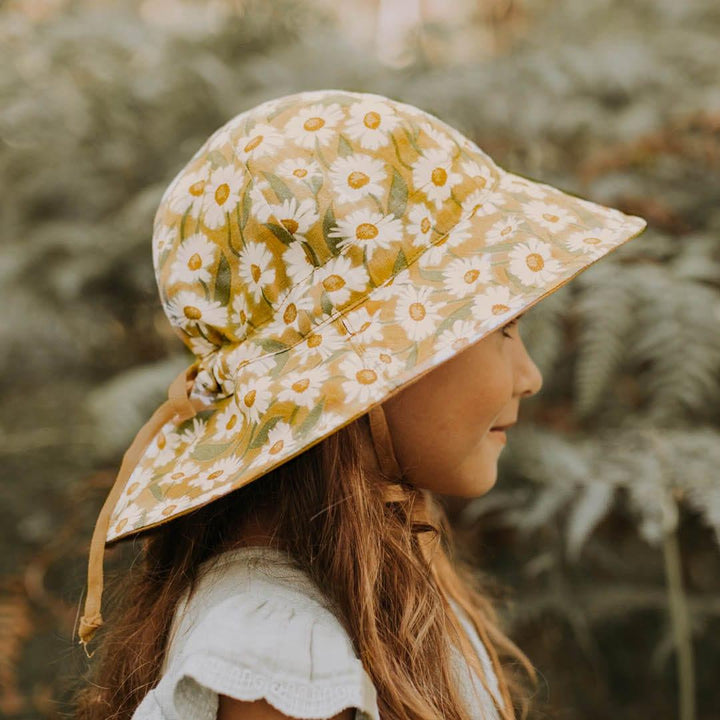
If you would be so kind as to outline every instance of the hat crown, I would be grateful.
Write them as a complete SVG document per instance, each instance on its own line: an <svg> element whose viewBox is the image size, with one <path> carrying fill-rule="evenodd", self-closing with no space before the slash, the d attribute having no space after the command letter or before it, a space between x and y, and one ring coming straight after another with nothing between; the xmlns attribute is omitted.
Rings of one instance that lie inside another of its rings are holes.
<svg viewBox="0 0 720 720"><path fill-rule="evenodd" d="M473 212L473 200L496 184L499 174L496 164L469 139L434 116L415 107L375 94L330 90L294 94L271 100L236 116L208 138L168 187L155 214L153 258L162 303L173 327L188 347L201 358L212 357L217 350L240 344L251 336L258 349L272 352L307 338L314 328L358 302L399 273L432 245L442 245L449 231L462 232L461 218Z"/></svg>

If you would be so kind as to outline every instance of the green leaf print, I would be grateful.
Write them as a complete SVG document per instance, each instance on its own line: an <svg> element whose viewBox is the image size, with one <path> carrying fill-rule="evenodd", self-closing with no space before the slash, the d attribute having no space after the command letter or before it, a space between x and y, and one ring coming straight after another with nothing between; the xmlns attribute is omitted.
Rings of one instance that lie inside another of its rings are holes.
<svg viewBox="0 0 720 720"><path fill-rule="evenodd" d="M405 181L395 168L393 168L393 177L389 193L387 214L393 214L397 218L403 218L406 209L408 198L408 189Z"/></svg>
<svg viewBox="0 0 720 720"><path fill-rule="evenodd" d="M436 335L437 335L447 329L451 328L452 324L457 320L469 319L471 308L473 304L472 300L464 304L454 311L440 323L436 330Z"/></svg>
<svg viewBox="0 0 720 720"><path fill-rule="evenodd" d="M247 223L252 202L250 197L249 188L247 188L243 194L241 204L240 228L244 229Z"/></svg>
<svg viewBox="0 0 720 720"><path fill-rule="evenodd" d="M190 456L193 459L203 462L208 462L214 460L227 450L233 443L233 440L226 443L207 444L197 445Z"/></svg>
<svg viewBox="0 0 720 720"><path fill-rule="evenodd" d="M323 408L324 400L321 400L309 413L302 423L297 427L297 433L301 436L305 435L315 424L321 415Z"/></svg>
<svg viewBox="0 0 720 720"><path fill-rule="evenodd" d="M338 147L338 155L342 157L346 157L353 154L354 151L351 145L342 134L339 134Z"/></svg>
<svg viewBox="0 0 720 720"><path fill-rule="evenodd" d="M231 290L231 279L232 275L230 267L224 253L221 253L219 265L215 279L214 296L214 300L223 306L227 306L229 302Z"/></svg>
<svg viewBox="0 0 720 720"><path fill-rule="evenodd" d="M267 441L269 432L281 419L280 415L275 417L270 418L261 428L249 444L248 449L253 449L264 445Z"/></svg>
<svg viewBox="0 0 720 720"><path fill-rule="evenodd" d="M268 181L280 202L293 199L294 196L286 184L275 174L263 171L263 174Z"/></svg>
<svg viewBox="0 0 720 720"><path fill-rule="evenodd" d="M408 267L407 260L403 250L401 248L396 258L393 269L393 276L397 275L400 271Z"/></svg>
<svg viewBox="0 0 720 720"><path fill-rule="evenodd" d="M328 207L323 220L323 234L326 244L334 256L338 255L339 251L336 244L341 240L340 238L330 237L329 232L335 228L336 222L332 205L331 203Z"/></svg>
<svg viewBox="0 0 720 720"><path fill-rule="evenodd" d="M282 351L287 349L287 345L279 341L269 338L267 339L260 339L256 341L266 352L273 352Z"/></svg>
<svg viewBox="0 0 720 720"><path fill-rule="evenodd" d="M271 230L272 233L282 242L286 245L290 245L294 240L292 235L284 226L273 223L264 223L265 227Z"/></svg>
<svg viewBox="0 0 720 720"><path fill-rule="evenodd" d="M334 308L330 299L326 291L323 291L321 295L321 305L323 312L329 315L333 313Z"/></svg>

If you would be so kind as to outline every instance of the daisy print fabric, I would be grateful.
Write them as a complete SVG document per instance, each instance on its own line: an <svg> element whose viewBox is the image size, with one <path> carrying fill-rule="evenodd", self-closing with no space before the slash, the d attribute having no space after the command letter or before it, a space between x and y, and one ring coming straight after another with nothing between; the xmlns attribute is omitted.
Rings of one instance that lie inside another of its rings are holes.
<svg viewBox="0 0 720 720"><path fill-rule="evenodd" d="M107 541L115 540L182 515L250 482L357 418L398 388L484 337L563 285L594 262L644 230L647 221L503 170L473 142L430 113L379 95L323 89L273 99L236 116L209 138L168 186L154 220L153 261L162 305L176 333L198 359L190 397L199 399L204 408L188 421L166 423L149 442L112 512Z"/></svg>

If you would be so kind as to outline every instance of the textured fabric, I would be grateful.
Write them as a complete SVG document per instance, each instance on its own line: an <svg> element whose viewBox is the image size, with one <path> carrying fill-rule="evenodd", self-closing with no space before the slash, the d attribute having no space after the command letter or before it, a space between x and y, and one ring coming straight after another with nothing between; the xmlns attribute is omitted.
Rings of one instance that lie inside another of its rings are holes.
<svg viewBox="0 0 720 720"><path fill-rule="evenodd" d="M190 399L203 405L193 417L170 418L150 439L114 502L104 538L109 542L165 522L242 487L364 413L398 389L510 321L646 228L646 221L504 170L473 142L433 115L381 95L322 89L270 100L231 119L205 142L167 188L154 219L153 259L162 305L174 329L197 358Z"/></svg>
<svg viewBox="0 0 720 720"><path fill-rule="evenodd" d="M173 620L169 644L158 684L145 696L131 720L216 720L219 693L247 701L263 698L287 716L301 718L329 718L348 707L356 707L355 720L380 720L375 687L354 650L352 641L318 587L286 554L274 549L254 546L225 553L207 567L194 594L181 600ZM495 720L498 716L478 678L468 679L469 668L457 651L454 656L456 672L460 673L461 688L474 720ZM481 657L490 688L497 694L497 682L484 647L466 619L461 616ZM480 694L480 706L472 691L471 682L476 683Z"/></svg>

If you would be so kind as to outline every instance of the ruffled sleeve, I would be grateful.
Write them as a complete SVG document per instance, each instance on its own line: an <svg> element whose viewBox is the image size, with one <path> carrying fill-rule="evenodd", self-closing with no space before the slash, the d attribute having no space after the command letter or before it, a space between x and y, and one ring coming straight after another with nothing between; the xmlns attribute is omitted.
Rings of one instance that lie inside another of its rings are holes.
<svg viewBox="0 0 720 720"><path fill-rule="evenodd" d="M158 684L145 697L133 716L133 720L216 720L219 693L250 702L262 698L286 715L298 718L330 718L348 707L356 708L355 720L379 720L376 690L355 652L348 634L332 612L312 598L285 590L271 595L248 590L228 598L208 609L183 636L176 647Z"/></svg>

